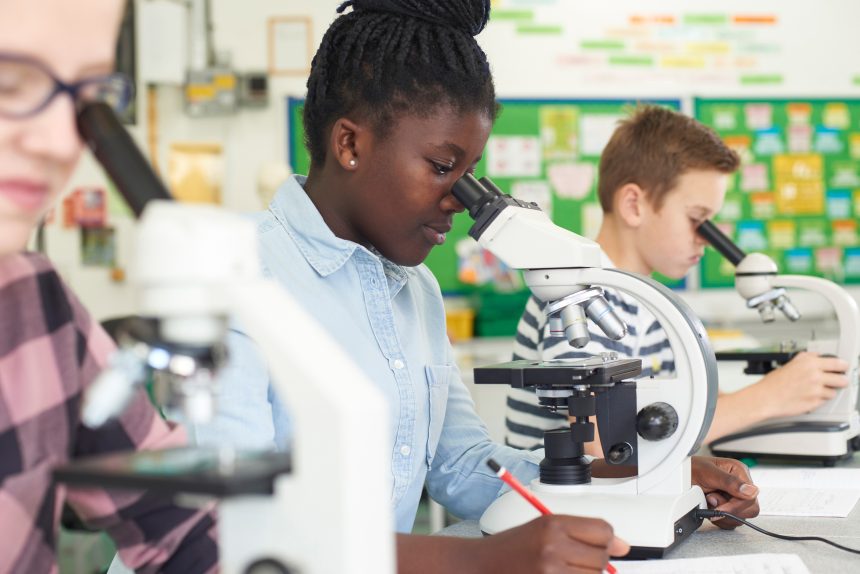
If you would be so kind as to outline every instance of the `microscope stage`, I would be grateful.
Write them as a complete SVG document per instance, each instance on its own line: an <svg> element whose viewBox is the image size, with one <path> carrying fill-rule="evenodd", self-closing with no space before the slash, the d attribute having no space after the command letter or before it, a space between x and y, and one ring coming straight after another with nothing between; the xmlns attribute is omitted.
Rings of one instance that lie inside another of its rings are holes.
<svg viewBox="0 0 860 574"><path fill-rule="evenodd" d="M506 384L516 388L531 387L546 387L569 388L583 384L592 387L608 387L620 382L634 378L641 374L641 359L617 359L605 360L599 356L580 359L564 359L544 361L520 360L474 368L475 384Z"/></svg>
<svg viewBox="0 0 860 574"><path fill-rule="evenodd" d="M236 451L222 450L211 448L179 448L170 450L115 453L84 459L55 469L53 475L55 481L75 486L155 491L166 494L187 494L223 497L258 494L272 495L274 491L274 483L277 477L291 471L291 457L287 454L278 452Z"/></svg>

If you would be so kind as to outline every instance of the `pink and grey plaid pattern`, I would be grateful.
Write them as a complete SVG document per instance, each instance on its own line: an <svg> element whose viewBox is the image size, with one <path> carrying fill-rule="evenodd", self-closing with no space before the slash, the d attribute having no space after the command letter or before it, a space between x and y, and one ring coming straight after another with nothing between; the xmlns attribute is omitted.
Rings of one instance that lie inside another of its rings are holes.
<svg viewBox="0 0 860 574"><path fill-rule="evenodd" d="M78 457L123 450L149 450L185 443L184 431L161 420L142 391L119 420L94 432L80 424L79 411L83 389L92 382L114 347L106 333L94 322L44 257L28 254L0 259L0 572L29 573L56 572L55 548L59 516L65 500L88 526L106 530L116 542L126 565L142 572L207 572L217 570L217 553L213 512L183 509L152 495L114 491L66 489L52 485L51 468Z"/></svg>

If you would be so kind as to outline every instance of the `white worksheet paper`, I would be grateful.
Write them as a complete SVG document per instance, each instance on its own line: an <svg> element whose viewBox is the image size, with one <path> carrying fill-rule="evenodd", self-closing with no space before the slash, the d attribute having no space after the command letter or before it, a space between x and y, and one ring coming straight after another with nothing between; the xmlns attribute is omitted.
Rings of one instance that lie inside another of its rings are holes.
<svg viewBox="0 0 860 574"><path fill-rule="evenodd" d="M753 479L760 490L759 499L761 515L782 516L832 517L848 517L860 498L860 469L773 467L755 467L751 470Z"/></svg>
<svg viewBox="0 0 860 574"><path fill-rule="evenodd" d="M809 574L809 570L798 555L790 554L751 554L745 555L711 557L701 558L637 561L632 562L618 561L612 562L619 574Z"/></svg>

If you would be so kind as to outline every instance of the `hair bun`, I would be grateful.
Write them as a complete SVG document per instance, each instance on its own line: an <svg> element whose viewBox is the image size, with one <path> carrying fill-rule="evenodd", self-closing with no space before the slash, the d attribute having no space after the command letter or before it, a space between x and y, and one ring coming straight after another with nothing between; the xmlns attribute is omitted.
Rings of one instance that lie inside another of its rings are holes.
<svg viewBox="0 0 860 574"><path fill-rule="evenodd" d="M357 11L370 11L394 13L461 30L475 37L484 29L489 19L490 9L490 0L350 0L340 5L338 12L342 12L350 6Z"/></svg>

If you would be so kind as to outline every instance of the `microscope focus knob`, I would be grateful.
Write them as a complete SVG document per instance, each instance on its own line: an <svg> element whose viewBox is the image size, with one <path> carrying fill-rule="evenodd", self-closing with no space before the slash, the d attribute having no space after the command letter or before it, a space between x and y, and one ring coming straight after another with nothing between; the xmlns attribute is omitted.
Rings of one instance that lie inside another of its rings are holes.
<svg viewBox="0 0 860 574"><path fill-rule="evenodd" d="M646 440L654 441L663 440L673 435L678 428L679 418L676 410L670 404L663 402L657 402L644 407L637 415L637 431L640 436Z"/></svg>
<svg viewBox="0 0 860 574"><path fill-rule="evenodd" d="M605 459L609 464L618 465L625 463L632 457L634 451L632 446L626 442L621 442L612 446L605 454Z"/></svg>

